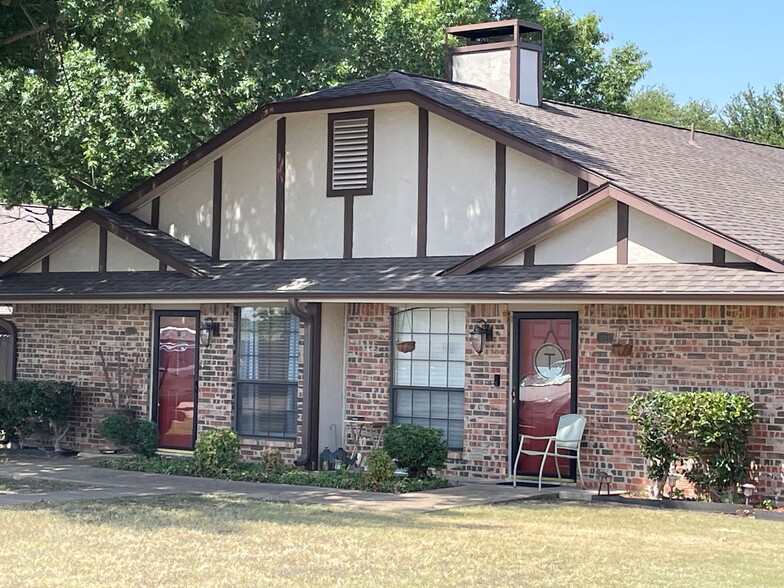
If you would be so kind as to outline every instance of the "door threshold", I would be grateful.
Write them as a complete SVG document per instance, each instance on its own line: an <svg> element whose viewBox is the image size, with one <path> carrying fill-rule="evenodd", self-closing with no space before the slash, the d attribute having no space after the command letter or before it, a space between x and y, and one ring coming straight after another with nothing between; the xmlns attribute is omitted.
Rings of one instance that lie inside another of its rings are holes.
<svg viewBox="0 0 784 588"><path fill-rule="evenodd" d="M170 449L162 448L157 450L157 454L162 456L173 457L193 457L193 450L175 449Z"/></svg>

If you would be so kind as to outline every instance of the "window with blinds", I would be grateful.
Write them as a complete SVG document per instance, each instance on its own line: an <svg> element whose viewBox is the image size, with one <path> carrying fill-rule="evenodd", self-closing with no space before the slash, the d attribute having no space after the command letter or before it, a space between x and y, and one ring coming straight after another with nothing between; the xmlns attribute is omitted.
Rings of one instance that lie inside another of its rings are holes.
<svg viewBox="0 0 784 588"><path fill-rule="evenodd" d="M298 348L299 321L284 307L265 307L261 308L241 308L240 313L240 327L238 353L237 404L237 430L241 435L271 437L292 438L296 437L297 413Z"/></svg>
<svg viewBox="0 0 784 588"><path fill-rule="evenodd" d="M395 341L413 341L417 344L412 352L404 353L394 347L392 382L393 386L393 422L401 424L416 424L441 430L449 449L458 450L463 446L465 359L466 338L465 331L465 310L461 308L423 308L403 309L397 308L393 327Z"/></svg>
<svg viewBox="0 0 784 588"><path fill-rule="evenodd" d="M373 187L373 176L374 126L373 111L354 111L356 112L336 113L328 115L328 163L327 196L371 195Z"/></svg>

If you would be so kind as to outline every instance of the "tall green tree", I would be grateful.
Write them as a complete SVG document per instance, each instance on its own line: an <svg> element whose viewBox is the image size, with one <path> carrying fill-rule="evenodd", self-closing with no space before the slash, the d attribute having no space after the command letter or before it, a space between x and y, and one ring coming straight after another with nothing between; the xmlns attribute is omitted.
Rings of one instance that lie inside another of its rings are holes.
<svg viewBox="0 0 784 588"><path fill-rule="evenodd" d="M662 86L642 88L631 96L627 103L628 113L638 118L684 127L688 127L693 123L698 130L720 133L724 131L724 125L718 109L710 101L692 99L684 104L678 104L674 94Z"/></svg>
<svg viewBox="0 0 784 588"><path fill-rule="evenodd" d="M559 7L547 8L537 0L0 0L0 201L11 203L33 202L77 207L106 203L265 102L397 68L437 76L443 75L443 30L446 26L506 17L521 17L544 23L547 52L544 89L546 97L622 112L631 89L648 67L640 50L630 44L608 53L603 48L610 37L601 31L598 15L579 18Z"/></svg>
<svg viewBox="0 0 784 588"><path fill-rule="evenodd" d="M734 96L724 109L723 114L726 132L731 136L773 145L784 146L784 83L778 83L770 90L765 90L758 92L750 88Z"/></svg>

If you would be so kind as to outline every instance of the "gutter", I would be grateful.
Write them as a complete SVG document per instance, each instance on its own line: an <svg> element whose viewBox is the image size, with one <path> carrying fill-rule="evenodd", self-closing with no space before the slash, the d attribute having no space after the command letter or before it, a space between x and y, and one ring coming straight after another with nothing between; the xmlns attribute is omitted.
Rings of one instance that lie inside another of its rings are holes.
<svg viewBox="0 0 784 588"><path fill-rule="evenodd" d="M297 299L291 297L288 301L288 307L291 313L298 317L304 324L303 390L302 425L302 443L300 455L294 463L298 466L303 466L313 469L317 461L318 449L321 346L321 304L312 302L303 304Z"/></svg>

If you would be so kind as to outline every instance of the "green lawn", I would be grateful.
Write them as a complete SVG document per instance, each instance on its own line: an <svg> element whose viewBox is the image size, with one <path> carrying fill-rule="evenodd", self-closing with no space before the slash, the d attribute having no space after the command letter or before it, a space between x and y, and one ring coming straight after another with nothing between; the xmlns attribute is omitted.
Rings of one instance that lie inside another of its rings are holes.
<svg viewBox="0 0 784 588"><path fill-rule="evenodd" d="M38 479L30 477L23 477L19 479L14 479L0 476L0 494L24 494L48 492L74 490L83 489L89 486L77 483Z"/></svg>
<svg viewBox="0 0 784 588"><path fill-rule="evenodd" d="M336 586L647 586L780 586L784 565L784 524L725 516L606 506L589 506L555 503L521 503L446 511L435 514L403 516L259 502L226 498L189 496L0 508L3 547L0 551L0 585L7 586Z"/></svg>

